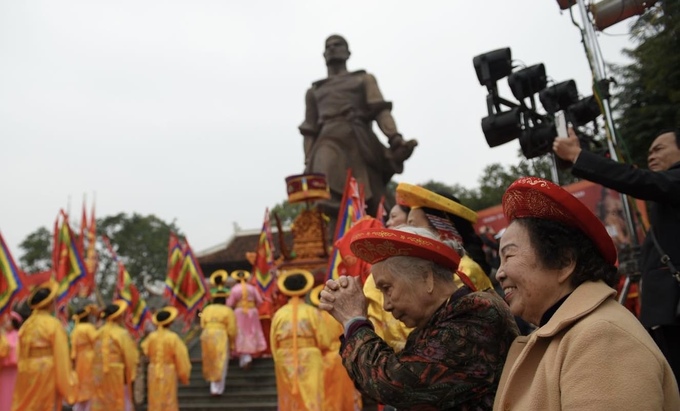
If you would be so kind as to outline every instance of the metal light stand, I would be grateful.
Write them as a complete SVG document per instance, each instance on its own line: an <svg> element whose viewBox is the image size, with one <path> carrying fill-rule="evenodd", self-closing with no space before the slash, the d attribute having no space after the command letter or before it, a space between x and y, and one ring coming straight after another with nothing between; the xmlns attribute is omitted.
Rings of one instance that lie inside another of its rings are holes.
<svg viewBox="0 0 680 411"><path fill-rule="evenodd" d="M631 236L631 249L619 252L619 270L626 275L624 285L619 296L619 303L624 303L627 299L631 284L639 281L640 274L635 251L639 246L639 241L635 227L632 212L626 195L620 193L627 228ZM580 11L583 27L582 34L584 46L594 78L594 85L605 79L604 62L600 60L601 54L594 27L589 17L584 0L578 0L576 3ZM607 143L610 156L614 161L620 161L616 151L617 140L614 122L608 97L601 100L605 123L609 136ZM623 261L624 254L627 261Z"/></svg>

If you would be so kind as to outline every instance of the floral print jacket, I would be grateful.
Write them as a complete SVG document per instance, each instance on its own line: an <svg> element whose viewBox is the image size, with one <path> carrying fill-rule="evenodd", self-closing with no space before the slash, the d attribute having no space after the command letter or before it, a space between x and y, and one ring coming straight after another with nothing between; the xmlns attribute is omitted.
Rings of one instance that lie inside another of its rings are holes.
<svg viewBox="0 0 680 411"><path fill-rule="evenodd" d="M360 391L375 400L396 407L399 411L414 410L422 411L435 410L491 410L507 353L518 332L514 319L505 302L493 292L472 292L466 287L462 287L453 294L450 299L437 310L427 325L411 332L402 351L395 353L373 330L369 324L352 330L347 338L342 337L341 355L346 369Z"/></svg>

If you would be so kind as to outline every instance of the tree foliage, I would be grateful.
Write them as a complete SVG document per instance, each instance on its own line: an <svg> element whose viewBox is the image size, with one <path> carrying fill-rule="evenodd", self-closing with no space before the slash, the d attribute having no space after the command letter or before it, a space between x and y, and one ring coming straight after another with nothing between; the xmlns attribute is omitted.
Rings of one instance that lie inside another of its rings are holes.
<svg viewBox="0 0 680 411"><path fill-rule="evenodd" d="M99 235L106 235L110 240L112 247L125 266L131 277L141 292L145 295L144 280L164 280L167 273L167 261L169 236L171 231L180 235L179 230L173 222L169 224L154 215L145 216L135 213L129 216L125 213L121 213L98 220L97 229ZM100 254L100 265L96 279L97 283L101 284L103 294L105 289L113 289L117 278L117 267L108 251L103 250Z"/></svg>
<svg viewBox="0 0 680 411"><path fill-rule="evenodd" d="M48 270L52 264L52 256L51 252L52 234L46 227L40 227L30 234L21 242L19 246L23 253L19 260L21 266L24 272L29 273L34 273Z"/></svg>
<svg viewBox="0 0 680 411"><path fill-rule="evenodd" d="M618 82L617 93L614 106L616 110L618 134L627 154L626 159L633 163L640 165L646 164L646 153L656 133L665 128L677 127L680 122L680 49L680 2L666 0L659 3L639 18L632 27L631 36L637 44L635 48L623 50L625 54L632 60L631 64L623 66L614 66L614 75Z"/></svg>
<svg viewBox="0 0 680 411"><path fill-rule="evenodd" d="M173 222L168 224L154 215L143 216L134 212L131 216L124 213L102 218L97 220L97 235L101 240L101 235L106 235L110 240L112 247L125 266L141 293L145 295L144 279L151 280L164 280L167 272L167 251L170 231L180 234L178 229ZM23 254L19 259L25 272L34 272L47 270L51 267L52 235L47 228L42 227L28 235L20 245ZM100 240L96 247L99 258L99 264L95 280L98 288L105 299L109 299L113 294L117 279L118 270L111 254Z"/></svg>

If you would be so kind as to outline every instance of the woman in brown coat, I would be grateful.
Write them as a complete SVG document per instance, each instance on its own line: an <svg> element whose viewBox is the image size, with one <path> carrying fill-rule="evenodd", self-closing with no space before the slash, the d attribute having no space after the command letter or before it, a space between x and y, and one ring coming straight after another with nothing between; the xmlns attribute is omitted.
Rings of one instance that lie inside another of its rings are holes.
<svg viewBox="0 0 680 411"><path fill-rule="evenodd" d="M617 280L615 246L601 222L577 199L554 183L534 177L526 177L513 182L503 197L504 213L510 224L501 239L500 246L501 263L497 275L512 313L539 327L529 337L517 337L507 357L494 403L494 410L680 410L680 398L674 376L664 357L637 319L615 300L615 290L609 287Z"/></svg>

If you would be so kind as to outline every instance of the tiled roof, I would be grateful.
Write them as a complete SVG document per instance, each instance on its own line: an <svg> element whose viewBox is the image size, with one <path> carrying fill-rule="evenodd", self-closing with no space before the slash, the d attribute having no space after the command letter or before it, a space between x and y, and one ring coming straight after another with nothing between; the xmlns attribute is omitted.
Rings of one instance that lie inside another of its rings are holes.
<svg viewBox="0 0 680 411"><path fill-rule="evenodd" d="M222 247L214 247L207 251L199 254L197 260L201 266L208 265L212 266L217 265L229 265L235 263L247 262L246 255L247 252L255 252L257 248L260 232L246 231L241 233L237 233ZM281 246L279 240L279 234L277 230L273 230L272 235L273 243L275 251L275 259L281 254ZM284 241L288 251L292 250L293 244L293 239L292 234L289 229L284 229Z"/></svg>

